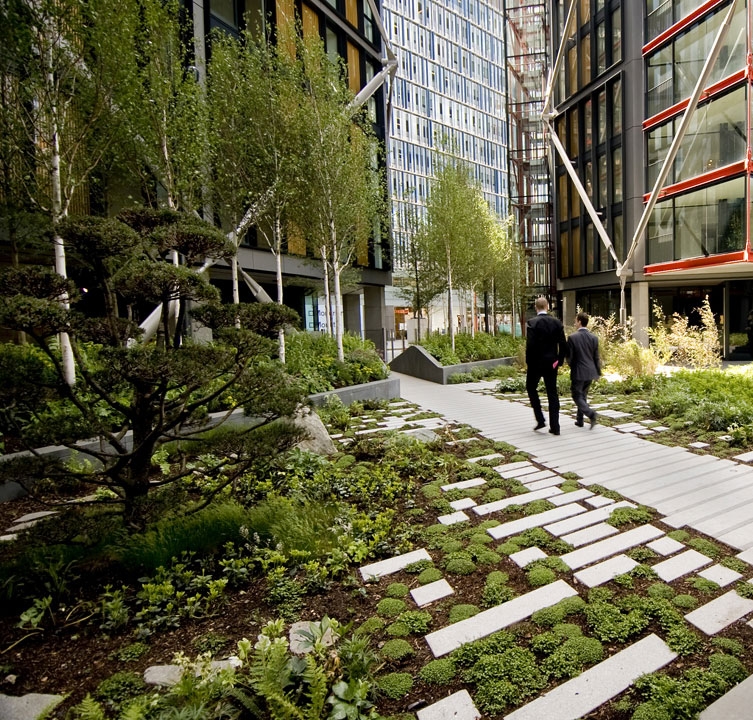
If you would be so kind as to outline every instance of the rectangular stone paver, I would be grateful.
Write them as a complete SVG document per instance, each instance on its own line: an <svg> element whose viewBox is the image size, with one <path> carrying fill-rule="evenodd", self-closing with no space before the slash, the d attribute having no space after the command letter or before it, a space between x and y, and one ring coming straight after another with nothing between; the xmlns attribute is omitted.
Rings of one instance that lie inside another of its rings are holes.
<svg viewBox="0 0 753 720"><path fill-rule="evenodd" d="M741 574L729 568L716 564L711 567L701 571L698 574L699 576L716 583L722 588L742 578Z"/></svg>
<svg viewBox="0 0 753 720"><path fill-rule="evenodd" d="M472 510L478 515L486 515L506 508L512 505L523 505L541 499L546 499L556 495L562 494L561 489L554 487L551 487L510 497L476 506Z"/></svg>
<svg viewBox="0 0 753 720"><path fill-rule="evenodd" d="M364 566L359 569L364 580L371 578L379 578L399 571L412 564L421 560L432 560L426 548L417 550Z"/></svg>
<svg viewBox="0 0 753 720"><path fill-rule="evenodd" d="M612 498L608 498L600 495L597 495L593 497L586 500L586 503L590 505L595 508L603 507L603 506L611 504L615 502Z"/></svg>
<svg viewBox="0 0 753 720"><path fill-rule="evenodd" d="M522 479L524 487L532 491L558 485L563 482L563 478L556 474L552 473L549 477L532 482L527 482L527 477Z"/></svg>
<svg viewBox="0 0 753 720"><path fill-rule="evenodd" d="M563 580L557 580L551 584L541 587L468 618L433 632L425 636L426 641L434 656L439 657L447 654L464 644L480 639L529 617L536 611L551 606L568 597L574 597L579 593Z"/></svg>
<svg viewBox="0 0 753 720"><path fill-rule="evenodd" d="M452 490L461 490L480 486L486 484L486 480L480 477L441 486L441 491L448 492Z"/></svg>
<svg viewBox="0 0 753 720"><path fill-rule="evenodd" d="M466 522L470 520L469 516L461 510L456 511L456 512L446 515L439 516L437 519L439 523L446 525L451 525L456 524L462 522Z"/></svg>
<svg viewBox="0 0 753 720"><path fill-rule="evenodd" d="M743 462L748 462L753 461L753 450L739 455L734 456L734 459Z"/></svg>
<svg viewBox="0 0 753 720"><path fill-rule="evenodd" d="M511 470L501 470L497 467L496 469L502 479L516 479L525 478L530 475L541 472L539 468L529 463L529 466Z"/></svg>
<svg viewBox="0 0 753 720"><path fill-rule="evenodd" d="M494 453L485 455L473 457L466 460L471 463L475 463L483 460L484 461L499 458L504 456L499 453Z"/></svg>
<svg viewBox="0 0 753 720"><path fill-rule="evenodd" d="M448 596L454 594L454 590L446 579L443 578L434 582L412 589L410 594L414 601L419 607L423 607L431 603Z"/></svg>
<svg viewBox="0 0 753 720"><path fill-rule="evenodd" d="M522 518L504 523L487 530L488 534L495 539L498 539L519 533L534 527L540 527L549 523L581 513L585 512L585 508L577 503L572 503L563 506Z"/></svg>
<svg viewBox="0 0 753 720"><path fill-rule="evenodd" d="M584 584L588 587L594 587L609 581L618 576L628 572L638 565L636 561L624 554L620 554L602 562L575 573L575 578Z"/></svg>
<svg viewBox="0 0 753 720"><path fill-rule="evenodd" d="M586 489L581 489L566 493L549 499L551 503L557 506L571 502L581 501L590 497L594 494Z"/></svg>
<svg viewBox="0 0 753 720"><path fill-rule="evenodd" d="M753 674L734 687L700 713L699 720L745 720L751 717L751 708L753 704Z"/></svg>
<svg viewBox="0 0 753 720"><path fill-rule="evenodd" d="M563 555L561 558L571 569L576 570L654 539L664 534L662 531L650 524L646 524L627 531Z"/></svg>
<svg viewBox="0 0 753 720"><path fill-rule="evenodd" d="M652 566L652 568L664 582L669 582L712 563L712 559L702 554L695 550L690 549Z"/></svg>
<svg viewBox="0 0 753 720"><path fill-rule="evenodd" d="M417 720L478 720L482 717L481 713L477 710L468 691L464 689L438 701L427 707L417 711Z"/></svg>
<svg viewBox="0 0 753 720"><path fill-rule="evenodd" d="M509 558L517 565L522 568L537 560L543 559L549 556L538 547L530 547L510 555Z"/></svg>
<svg viewBox="0 0 753 720"><path fill-rule="evenodd" d="M603 523L599 523L568 534L560 536L560 539L576 548L583 546L616 534L620 531L616 527Z"/></svg>
<svg viewBox="0 0 753 720"><path fill-rule="evenodd" d="M515 478L528 485L532 484L536 482L550 479L554 477L559 477L552 470L540 470L539 471Z"/></svg>
<svg viewBox="0 0 753 720"><path fill-rule="evenodd" d="M666 536L647 544L647 547L662 556L668 556L684 548L685 544Z"/></svg>
<svg viewBox="0 0 753 720"><path fill-rule="evenodd" d="M715 634L741 618L753 612L753 600L741 597L734 589L700 607L684 616L686 620L708 635Z"/></svg>
<svg viewBox="0 0 753 720"><path fill-rule="evenodd" d="M467 509L476 505L477 504L475 500L471 498L464 498L459 500L450 502L449 505L455 510L462 510Z"/></svg>
<svg viewBox="0 0 753 720"><path fill-rule="evenodd" d="M560 536L607 520L615 509L622 507L635 507L635 505L627 501L622 501L606 506L591 510L579 516L565 521L561 521L548 526L544 529L556 536Z"/></svg>
<svg viewBox="0 0 753 720"><path fill-rule="evenodd" d="M676 655L658 636L651 634L542 696L506 716L504 720L577 720L625 690L641 675L657 671L675 659Z"/></svg>
<svg viewBox="0 0 753 720"><path fill-rule="evenodd" d="M526 460L522 461L495 466L493 469L500 474L507 471L514 471L518 469L523 468L534 467L530 461Z"/></svg>

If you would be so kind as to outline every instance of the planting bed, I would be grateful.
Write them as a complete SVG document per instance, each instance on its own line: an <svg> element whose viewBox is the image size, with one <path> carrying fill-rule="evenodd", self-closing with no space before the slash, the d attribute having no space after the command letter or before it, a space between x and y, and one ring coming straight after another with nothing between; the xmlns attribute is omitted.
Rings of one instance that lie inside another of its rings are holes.
<svg viewBox="0 0 753 720"><path fill-rule="evenodd" d="M61 718L88 693L103 696L100 682L125 669L141 674L148 666L171 662L174 653L210 651L215 658L228 657L242 636L254 640L267 620L283 614L289 620L318 620L326 615L348 624L378 652L376 709L383 717L438 719L438 703L464 690L483 718L587 718L591 720L653 720L692 717L753 671L753 629L746 623L753 615L753 567L734 549L699 534L667 526L659 515L599 486L584 487L573 473L556 473L508 445L479 437L472 427L453 425L404 403L393 403L385 411L355 415L329 412L330 432L356 461L378 463L397 433L413 435L399 471L410 490L396 497L374 498L374 504L397 513L390 539L323 589L304 596L300 609L271 603L267 578L258 575L236 589L226 589L202 615L144 637L144 653L135 658L133 624L114 632L100 629L101 586L134 580L91 567L86 577L68 579L76 589L66 615L60 607L53 623L40 622L40 632L18 629L18 613L1 619L3 692L12 695L40 692L68 695L50 717ZM43 508L30 499L0 505L1 530L21 515ZM429 560L401 564L400 556L420 549ZM548 692L557 700L541 710L535 703ZM437 600L417 603L437 582ZM591 700L584 699L590 677L598 687ZM370 567L392 557L394 568ZM637 680L647 669L661 673ZM600 681L600 671L615 684Z"/></svg>

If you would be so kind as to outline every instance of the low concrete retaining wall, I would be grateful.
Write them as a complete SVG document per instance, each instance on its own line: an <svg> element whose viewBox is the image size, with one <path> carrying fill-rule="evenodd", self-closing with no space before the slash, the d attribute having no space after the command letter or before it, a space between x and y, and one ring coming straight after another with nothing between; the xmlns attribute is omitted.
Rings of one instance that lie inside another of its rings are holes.
<svg viewBox="0 0 753 720"><path fill-rule="evenodd" d="M314 406L324 405L329 396L337 395L346 406L354 402L374 399L389 400L400 397L400 382L398 378L385 379L310 395L309 399ZM0 485L0 502L23 496L26 492L19 483L11 481ZM59 458L67 457L72 451L64 446L48 446L37 450L39 454L46 457ZM242 410L237 410L228 418L227 422L232 424L253 422L253 418L244 415ZM28 451L4 455L0 455L0 461L29 455ZM79 447L97 447L99 443L98 439L79 442ZM210 414L209 418L208 427L225 414L221 412ZM125 446L130 449L131 435L129 431L122 441Z"/></svg>
<svg viewBox="0 0 753 720"><path fill-rule="evenodd" d="M424 347L417 345L412 345L389 363L389 367L394 371L440 384L447 384L450 376L459 373L467 373L476 368L489 368L501 365L513 365L516 359L512 357L478 361L446 366L441 365Z"/></svg>

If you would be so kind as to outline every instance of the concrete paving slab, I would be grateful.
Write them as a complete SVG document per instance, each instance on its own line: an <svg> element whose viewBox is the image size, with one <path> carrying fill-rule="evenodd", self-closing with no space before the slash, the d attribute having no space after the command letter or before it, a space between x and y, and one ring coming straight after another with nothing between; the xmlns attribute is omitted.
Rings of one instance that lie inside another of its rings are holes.
<svg viewBox="0 0 753 720"><path fill-rule="evenodd" d="M539 490L509 497L500 500L478 505L472 508L473 512L480 516L487 515L494 512L497 512L512 505L523 505L541 499L547 499L553 496L563 494L559 488L555 487L549 487Z"/></svg>
<svg viewBox="0 0 753 720"><path fill-rule="evenodd" d="M551 503L557 506L571 502L581 501L593 496L592 492L584 488L582 489L576 490L569 492L550 498Z"/></svg>
<svg viewBox="0 0 753 720"><path fill-rule="evenodd" d="M410 593L413 600L419 607L423 607L448 596L454 594L454 590L447 580L443 578L434 582L412 589Z"/></svg>
<svg viewBox="0 0 753 720"><path fill-rule="evenodd" d="M589 544L616 534L620 531L613 526L603 523L599 523L565 535L560 535L560 539L576 548Z"/></svg>
<svg viewBox="0 0 753 720"><path fill-rule="evenodd" d="M746 524L728 533L717 536L718 540L738 550L744 550L753 546L753 524Z"/></svg>
<svg viewBox="0 0 753 720"><path fill-rule="evenodd" d="M636 422L630 422L613 426L613 430L614 429L620 432L628 432L632 433L638 430L643 430L644 428L640 423Z"/></svg>
<svg viewBox="0 0 753 720"><path fill-rule="evenodd" d="M710 443L709 443L698 441L694 442L692 442L688 444L689 449L690 448L697 449L704 449L710 447Z"/></svg>
<svg viewBox="0 0 753 720"><path fill-rule="evenodd" d="M748 487L747 483L742 489L729 492L719 491L710 484L701 499L694 493L694 504L672 513L668 513L662 521L669 525L678 528L687 525L695 526L696 523L747 502L753 497L753 487Z"/></svg>
<svg viewBox="0 0 753 720"><path fill-rule="evenodd" d="M753 451L748 452L744 453L734 456L734 459L743 462L749 462L753 461Z"/></svg>
<svg viewBox="0 0 753 720"><path fill-rule="evenodd" d="M684 544L672 538L665 536L647 544L647 547L662 556L667 556L675 553L686 547Z"/></svg>
<svg viewBox="0 0 753 720"><path fill-rule="evenodd" d="M589 505L595 508L597 508L614 503L615 501L614 499L606 497L600 495L596 495L584 501Z"/></svg>
<svg viewBox="0 0 753 720"><path fill-rule="evenodd" d="M651 634L542 696L506 716L506 720L578 720L625 690L641 675L657 671L675 659L677 655L658 636Z"/></svg>
<svg viewBox="0 0 753 720"><path fill-rule="evenodd" d="M487 530L488 534L495 539L499 539L517 534L533 527L542 527L546 524L585 512L586 508L576 503L566 505L515 520L504 523Z"/></svg>
<svg viewBox="0 0 753 720"><path fill-rule="evenodd" d="M736 557L742 560L750 565L753 565L753 548L751 549L747 549L737 554Z"/></svg>
<svg viewBox="0 0 753 720"><path fill-rule="evenodd" d="M750 720L753 703L753 675L751 675L705 709L699 716L699 720Z"/></svg>
<svg viewBox="0 0 753 720"><path fill-rule="evenodd" d="M58 514L58 511L37 511L39 512L28 513L14 520L14 524L23 523L34 521L52 515Z"/></svg>
<svg viewBox="0 0 753 720"><path fill-rule="evenodd" d="M36 720L48 713L64 699L61 695L32 693L20 696L9 696L0 694L0 720Z"/></svg>
<svg viewBox="0 0 753 720"><path fill-rule="evenodd" d="M464 498L459 500L450 502L449 505L455 510L464 510L473 507L477 504L475 500L471 498Z"/></svg>
<svg viewBox="0 0 753 720"><path fill-rule="evenodd" d="M633 508L637 506L625 500L591 510L570 519L557 522L546 526L545 529L552 534L558 537L607 520L611 515L613 511L619 508L626 507Z"/></svg>
<svg viewBox="0 0 753 720"><path fill-rule="evenodd" d="M427 707L417 711L417 720L478 720L482 717L481 713L477 710L468 691L464 689L438 701Z"/></svg>
<svg viewBox="0 0 753 720"><path fill-rule="evenodd" d="M620 575L628 572L638 565L639 563L626 555L620 554L602 562L575 573L574 576L578 581L589 587L594 587L605 583Z"/></svg>
<svg viewBox="0 0 753 720"><path fill-rule="evenodd" d="M462 522L467 522L471 519L464 511L460 510L453 513L445 515L440 516L437 518L438 522L444 525L453 525Z"/></svg>
<svg viewBox="0 0 753 720"><path fill-rule="evenodd" d="M431 556L425 548L417 550L360 567L360 572L363 579L378 578L397 572L412 564L421 560L427 560L431 561Z"/></svg>
<svg viewBox="0 0 753 720"><path fill-rule="evenodd" d="M498 471L501 477L505 479L519 479L524 482L523 478L532 475L541 471L537 466L531 464L529 467L523 467L512 470Z"/></svg>
<svg viewBox="0 0 753 720"><path fill-rule="evenodd" d="M753 501L747 503L738 505L714 516L705 519L694 524L694 527L702 532L715 537L721 534L725 534L735 529L741 525L750 523L753 518Z"/></svg>
<svg viewBox="0 0 753 720"><path fill-rule="evenodd" d="M738 620L753 612L753 600L741 597L734 589L696 609L684 616L686 620L708 635L712 635L717 633Z"/></svg>
<svg viewBox="0 0 753 720"><path fill-rule="evenodd" d="M537 547L531 547L509 555L510 560L520 567L523 568L535 561L548 557L547 553Z"/></svg>
<svg viewBox="0 0 753 720"><path fill-rule="evenodd" d="M565 554L560 557L571 569L576 570L637 546L664 535L662 531L650 524L646 524Z"/></svg>
<svg viewBox="0 0 753 720"><path fill-rule="evenodd" d="M600 415L612 419L619 419L633 416L630 413L622 411L608 409L604 409L599 412Z"/></svg>
<svg viewBox="0 0 753 720"><path fill-rule="evenodd" d="M458 622L426 635L425 639L434 657L441 657L464 644L487 636L527 618L537 610L549 607L566 598L575 596L579 593L563 580L558 580L553 583L534 590L482 612L474 616Z"/></svg>
<svg viewBox="0 0 753 720"><path fill-rule="evenodd" d="M718 564L697 573L699 576L716 583L721 587L725 587L736 581L741 579L743 575L729 568Z"/></svg>
<svg viewBox="0 0 753 720"><path fill-rule="evenodd" d="M554 478L559 478L552 470L538 470L537 472L524 475L525 476L519 476L515 478L528 485L536 482Z"/></svg>
<svg viewBox="0 0 753 720"><path fill-rule="evenodd" d="M704 555L693 549L689 549L666 560L659 562L651 567L663 581L669 582L695 571L696 570L712 563L712 559Z"/></svg>
<svg viewBox="0 0 753 720"><path fill-rule="evenodd" d="M478 487L487 484L485 479L480 477L441 486L441 491L448 492L454 490L462 490L474 487Z"/></svg>
<svg viewBox="0 0 753 720"><path fill-rule="evenodd" d="M514 471L521 468L528 467L534 467L530 461L527 460L523 461L519 461L512 463L508 463L496 466L492 469L499 473L510 471Z"/></svg>
<svg viewBox="0 0 753 720"><path fill-rule="evenodd" d="M524 482L523 484L527 489L532 491L554 486L561 484L563 482L563 478L559 475L552 473L549 477L532 482ZM527 478L523 478L520 480L524 480Z"/></svg>
<svg viewBox="0 0 753 720"><path fill-rule="evenodd" d="M491 460L499 458L504 457L501 453L493 453L489 454L467 458L467 462L476 463L480 461L484 461Z"/></svg>

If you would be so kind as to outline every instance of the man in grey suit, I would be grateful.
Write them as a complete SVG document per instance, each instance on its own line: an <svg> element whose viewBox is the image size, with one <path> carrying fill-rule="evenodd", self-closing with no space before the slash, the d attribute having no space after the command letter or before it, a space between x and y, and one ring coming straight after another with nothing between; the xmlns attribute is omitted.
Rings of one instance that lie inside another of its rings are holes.
<svg viewBox="0 0 753 720"><path fill-rule="evenodd" d="M545 422L538 391L539 381L543 378L547 395L550 426L549 434L560 435L559 412L559 399L557 389L557 370L562 365L567 349L566 340L563 326L560 320L547 314L549 306L547 299L539 296L535 301L534 306L538 314L527 321L526 329L526 361L527 367L526 388L536 421L535 431L545 427Z"/></svg>
<svg viewBox="0 0 753 720"><path fill-rule="evenodd" d="M584 427L584 417L589 419L589 429L593 429L597 421L597 414L590 407L587 401L587 394L593 380L601 376L601 365L598 347L598 338L586 328L590 319L587 313L581 312L576 316L576 331L569 336L567 341L568 349L568 359L571 370L571 393L577 408L576 420L575 424L579 427Z"/></svg>

